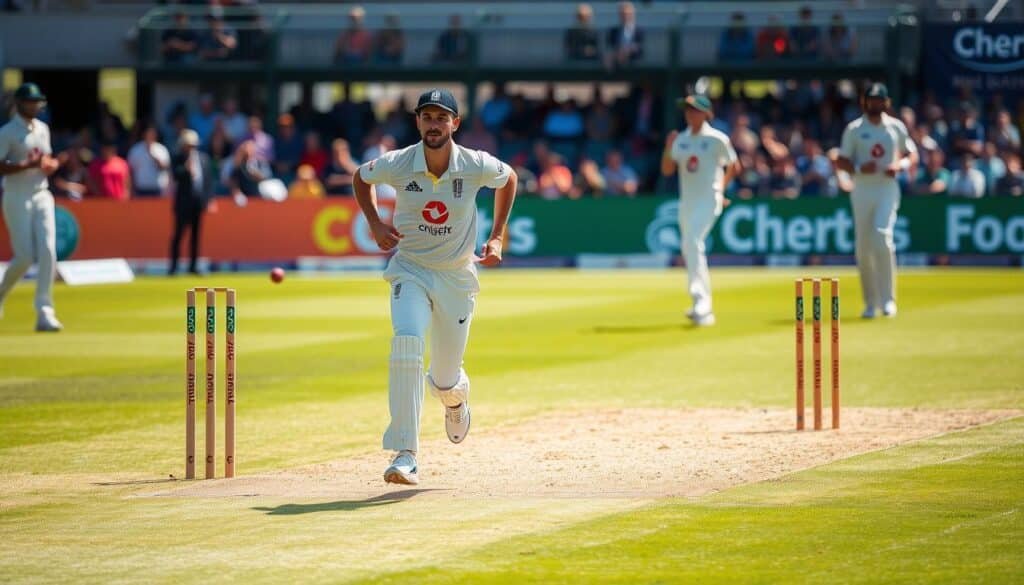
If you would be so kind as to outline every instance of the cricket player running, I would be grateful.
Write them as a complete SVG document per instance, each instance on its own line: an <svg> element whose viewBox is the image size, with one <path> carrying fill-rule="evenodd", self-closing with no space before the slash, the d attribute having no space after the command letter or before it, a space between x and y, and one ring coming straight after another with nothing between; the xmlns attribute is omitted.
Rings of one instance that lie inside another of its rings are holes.
<svg viewBox="0 0 1024 585"><path fill-rule="evenodd" d="M462 366L479 285L475 262L492 267L501 262L503 235L516 193L517 177L511 167L487 153L460 147L452 139L460 124L458 104L449 90L433 89L421 94L415 112L421 142L386 154L359 167L353 179L354 193L378 244L384 251L396 250L383 276L391 285L390 303L393 332L389 370L389 403L391 422L383 437L383 448L398 452L384 474L386 483L418 484L417 453L424 382L444 406L446 435L454 444L463 441L470 428L469 380ZM474 255L477 227L476 193L482 187L496 188L493 227L479 260ZM393 225L386 224L380 217L371 184L388 184L397 192ZM428 375L424 378L425 338L431 332L431 361Z"/></svg>
<svg viewBox="0 0 1024 585"><path fill-rule="evenodd" d="M854 188L851 194L851 203L855 226L855 254L860 275L865 308L862 318L874 318L878 309L888 317L896 316L895 274L896 268L893 232L901 197L897 177L900 171L908 168L916 162L917 150L902 121L885 113L891 105L886 86L880 83L873 83L861 98L864 115L849 123L842 136L837 166L854 176Z"/></svg>
<svg viewBox="0 0 1024 585"><path fill-rule="evenodd" d="M661 173L666 176L678 171L680 197L679 222L682 242L681 246L687 269L690 295L694 306L685 314L697 327L714 325L715 319L712 309L711 285L705 249L705 240L723 210L725 189L739 170L736 154L727 135L710 126L712 107L709 97L701 95L691 95L681 100L679 105L683 107L688 128L682 132L674 130L668 134L661 162Z"/></svg>
<svg viewBox="0 0 1024 585"><path fill-rule="evenodd" d="M5 298L35 260L38 266L35 306L37 314L36 331L55 332L63 329L55 314L52 295L56 264L55 200L49 189L47 177L58 169L59 162L52 154L50 134L47 124L36 118L46 105L46 98L35 83L24 83L15 92L16 115L0 129L0 173L3 177L4 194L2 204L4 220L8 229L13 256L0 283L0 317Z"/></svg>

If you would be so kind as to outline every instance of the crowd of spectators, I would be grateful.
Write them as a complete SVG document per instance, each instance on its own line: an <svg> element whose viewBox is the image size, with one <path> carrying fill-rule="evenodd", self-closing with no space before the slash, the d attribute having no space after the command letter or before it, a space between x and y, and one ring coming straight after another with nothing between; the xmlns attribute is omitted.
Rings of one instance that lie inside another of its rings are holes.
<svg viewBox="0 0 1024 585"><path fill-rule="evenodd" d="M128 128L106 106L101 107L93 124L74 133L54 129L54 149L67 154L53 181L54 193L68 198L101 197L120 199L166 196L171 190L168 166L181 131L189 127L198 133L201 149L210 155L217 180L216 192L243 202L248 197L319 197L352 196L352 176L360 163L419 140L409 106L403 103L379 117L368 102L341 100L325 113L297 106L277 118L273 136L263 129L263 118L240 111L237 101L203 95L191 109L180 103L159 121L141 121ZM596 84L590 100L557 99L557 87L550 86L545 98L533 100L496 85L493 95L465 120L455 138L460 144L493 152L517 168L522 193L547 199L594 197L631 197L652 193L675 193L675 180L659 176L658 164L666 131L664 98L650 86L642 83L620 98L607 101ZM737 199L815 197L833 197L851 190L851 178L833 166L845 124L860 114L858 101L835 84L791 82L780 84L780 92L756 98L738 97L715 100L714 126L729 135L743 168L726 194ZM892 113L904 122L920 153L920 164L899 176L905 196L947 195L968 197L1024 195L1021 141L1024 101L1010 105L997 98L983 103L966 93L948 105L927 94ZM381 197L394 196L385 188Z"/></svg>

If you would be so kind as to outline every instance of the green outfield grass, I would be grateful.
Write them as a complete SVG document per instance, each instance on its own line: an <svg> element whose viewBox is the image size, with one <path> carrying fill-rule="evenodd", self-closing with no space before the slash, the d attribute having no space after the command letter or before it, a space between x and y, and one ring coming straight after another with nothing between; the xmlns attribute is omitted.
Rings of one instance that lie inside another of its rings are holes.
<svg viewBox="0 0 1024 585"><path fill-rule="evenodd" d="M523 583L804 582L1007 583L1024 581L1024 417L928 439L696 499L399 497L344 501L320 498L138 497L176 484L183 471L184 289L199 284L223 284L238 288L239 402L238 462L239 475L292 468L376 451L386 419L387 287L377 278L295 278L275 287L265 276L229 276L200 280L152 278L125 285L57 289L58 312L67 329L58 335L32 334L31 285L19 286L7 301L0 333L0 582L300 582ZM628 406L790 407L792 398L792 279L797 273L775 270L715 270L716 328L686 328L682 272L504 271L485 273L467 359L474 390L474 434L549 411ZM856 273L843 269L844 405L903 408L1024 409L1024 272L1008 270L906 270L900 277L900 316L893 320L860 321ZM425 411L423 435L444 436L435 410Z"/></svg>

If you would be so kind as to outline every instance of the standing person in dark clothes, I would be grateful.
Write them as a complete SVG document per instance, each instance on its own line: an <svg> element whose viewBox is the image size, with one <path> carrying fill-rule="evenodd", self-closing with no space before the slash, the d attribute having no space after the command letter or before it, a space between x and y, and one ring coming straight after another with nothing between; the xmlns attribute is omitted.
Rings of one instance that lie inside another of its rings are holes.
<svg viewBox="0 0 1024 585"><path fill-rule="evenodd" d="M174 203L175 226L170 249L169 275L176 274L181 240L187 226L190 231L190 260L189 271L194 274L198 274L197 264L201 218L212 195L215 181L211 160L207 154L198 150L199 138L195 131L186 128L179 137L179 151L172 160L172 174L175 182Z"/></svg>

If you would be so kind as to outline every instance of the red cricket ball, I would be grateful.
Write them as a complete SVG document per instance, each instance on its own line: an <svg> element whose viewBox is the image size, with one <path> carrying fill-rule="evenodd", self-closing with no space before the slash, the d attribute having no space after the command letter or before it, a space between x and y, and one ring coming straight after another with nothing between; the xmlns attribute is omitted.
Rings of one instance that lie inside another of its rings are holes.
<svg viewBox="0 0 1024 585"><path fill-rule="evenodd" d="M276 267L271 270L270 275L271 280L275 283L279 283L283 281L285 276L285 272L283 268Z"/></svg>

